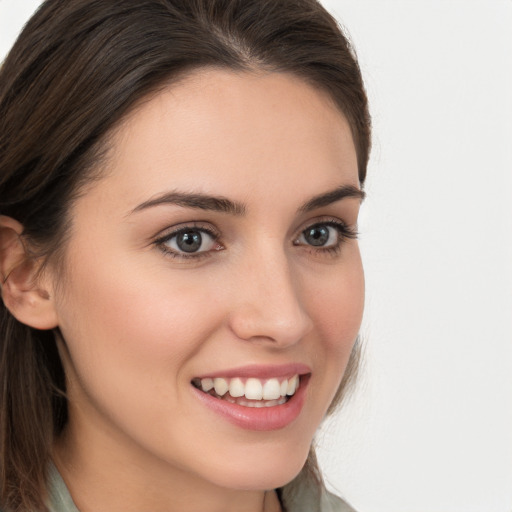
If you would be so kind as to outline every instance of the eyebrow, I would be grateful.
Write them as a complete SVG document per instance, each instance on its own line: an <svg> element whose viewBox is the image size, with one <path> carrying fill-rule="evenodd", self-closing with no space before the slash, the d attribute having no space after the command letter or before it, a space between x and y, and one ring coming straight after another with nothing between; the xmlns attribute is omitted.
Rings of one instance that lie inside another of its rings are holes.
<svg viewBox="0 0 512 512"><path fill-rule="evenodd" d="M331 191L317 195L300 207L298 211L301 213L307 213L318 208L324 207L341 200L345 198L357 198L362 202L366 196L364 191L352 185L343 185Z"/></svg>
<svg viewBox="0 0 512 512"><path fill-rule="evenodd" d="M144 202L139 205L129 213L138 212L152 207L169 204L175 205L187 208L206 210L230 214L237 216L244 216L247 210L246 206L242 203L231 200L221 196L217 197L199 193L185 193L176 191L172 191ZM318 208L324 207L348 197L356 198L363 202L365 195L364 191L352 185L345 185L313 197L298 209L298 213L307 213Z"/></svg>
<svg viewBox="0 0 512 512"><path fill-rule="evenodd" d="M246 208L244 204L233 201L223 197L216 197L198 193L185 193L173 191L164 194L154 199L149 200L137 206L131 213L134 213L149 208L165 204L173 204L181 207L205 210L213 211L230 214L238 216L243 216L246 212Z"/></svg>

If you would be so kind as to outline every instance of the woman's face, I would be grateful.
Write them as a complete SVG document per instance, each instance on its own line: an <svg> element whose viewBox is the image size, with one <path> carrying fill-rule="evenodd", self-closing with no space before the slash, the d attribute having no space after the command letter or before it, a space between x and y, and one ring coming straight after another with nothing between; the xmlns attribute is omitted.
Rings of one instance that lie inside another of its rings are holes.
<svg viewBox="0 0 512 512"><path fill-rule="evenodd" d="M67 248L64 272L55 273L54 297L62 339L60 347L68 380L70 416L66 440L81 457L111 460L125 467L144 467L148 475L155 468L232 489L265 489L283 485L296 475L304 463L314 434L339 385L360 326L364 297L363 273L357 241L353 239L360 202L356 155L349 125L328 98L290 74L254 74L204 69L142 103L115 131L103 178L93 183L71 208L72 229ZM293 389L298 374L298 391Z"/></svg>

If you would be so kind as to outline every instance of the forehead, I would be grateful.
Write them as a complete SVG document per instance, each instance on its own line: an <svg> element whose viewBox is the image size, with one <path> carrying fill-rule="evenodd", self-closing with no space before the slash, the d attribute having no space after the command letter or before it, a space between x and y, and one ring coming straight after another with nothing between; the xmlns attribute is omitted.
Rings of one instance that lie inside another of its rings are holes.
<svg viewBox="0 0 512 512"><path fill-rule="evenodd" d="M310 196L345 183L358 186L356 154L348 122L327 95L290 74L234 72L215 69L195 71L179 83L168 87L140 103L117 128L110 139L110 156L106 163L107 173L102 185L110 201L116 200L108 192L108 187L115 188L117 198L132 196L133 202L143 201L165 189L179 188L184 190L211 194L244 196L258 193L263 196L276 187L289 190L299 186L301 181L309 181Z"/></svg>

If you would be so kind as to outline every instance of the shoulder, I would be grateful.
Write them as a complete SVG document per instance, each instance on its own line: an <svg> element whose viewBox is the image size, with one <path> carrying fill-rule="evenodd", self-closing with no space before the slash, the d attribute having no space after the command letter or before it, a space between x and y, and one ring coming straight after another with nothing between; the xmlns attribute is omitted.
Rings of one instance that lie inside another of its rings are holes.
<svg viewBox="0 0 512 512"><path fill-rule="evenodd" d="M322 494L320 512L357 512L347 502L331 493L326 490Z"/></svg>
<svg viewBox="0 0 512 512"><path fill-rule="evenodd" d="M49 469L48 489L49 495L49 499L48 508L49 512L79 512L73 501L65 483L57 469L53 463L51 463Z"/></svg>
<svg viewBox="0 0 512 512"><path fill-rule="evenodd" d="M347 502L331 493L321 484L308 478L304 474L300 474L291 483L282 488L280 493L283 505L286 512L357 512Z"/></svg>

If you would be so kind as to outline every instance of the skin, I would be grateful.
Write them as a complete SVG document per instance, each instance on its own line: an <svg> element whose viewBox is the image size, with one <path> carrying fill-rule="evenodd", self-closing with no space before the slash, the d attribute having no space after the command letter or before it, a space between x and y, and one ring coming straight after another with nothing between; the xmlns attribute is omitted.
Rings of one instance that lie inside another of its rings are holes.
<svg viewBox="0 0 512 512"><path fill-rule="evenodd" d="M103 178L93 183L71 208L72 228L65 255L65 268L49 268L45 275L61 337L58 344L68 380L69 424L55 446L55 460L81 512L100 511L280 511L274 489L292 480L304 464L312 439L338 387L360 326L364 299L363 273L357 240L343 239L334 228L329 238L340 249L311 247L301 233L315 223L335 220L356 228L360 199L349 197L304 213L298 209L314 197L347 184L359 189L356 155L348 122L326 95L287 74L237 73L220 70L202 70L140 104L111 136L111 150ZM251 364L283 364L293 362L306 364L312 369L304 407L298 418L285 428L268 432L243 430L207 408L192 394L191 380L196 376ZM164 193L175 190L219 196L244 205L245 215L203 210L168 204L133 210ZM164 252L172 248L155 242L176 226L214 229L218 236L199 257L185 258Z"/></svg>

